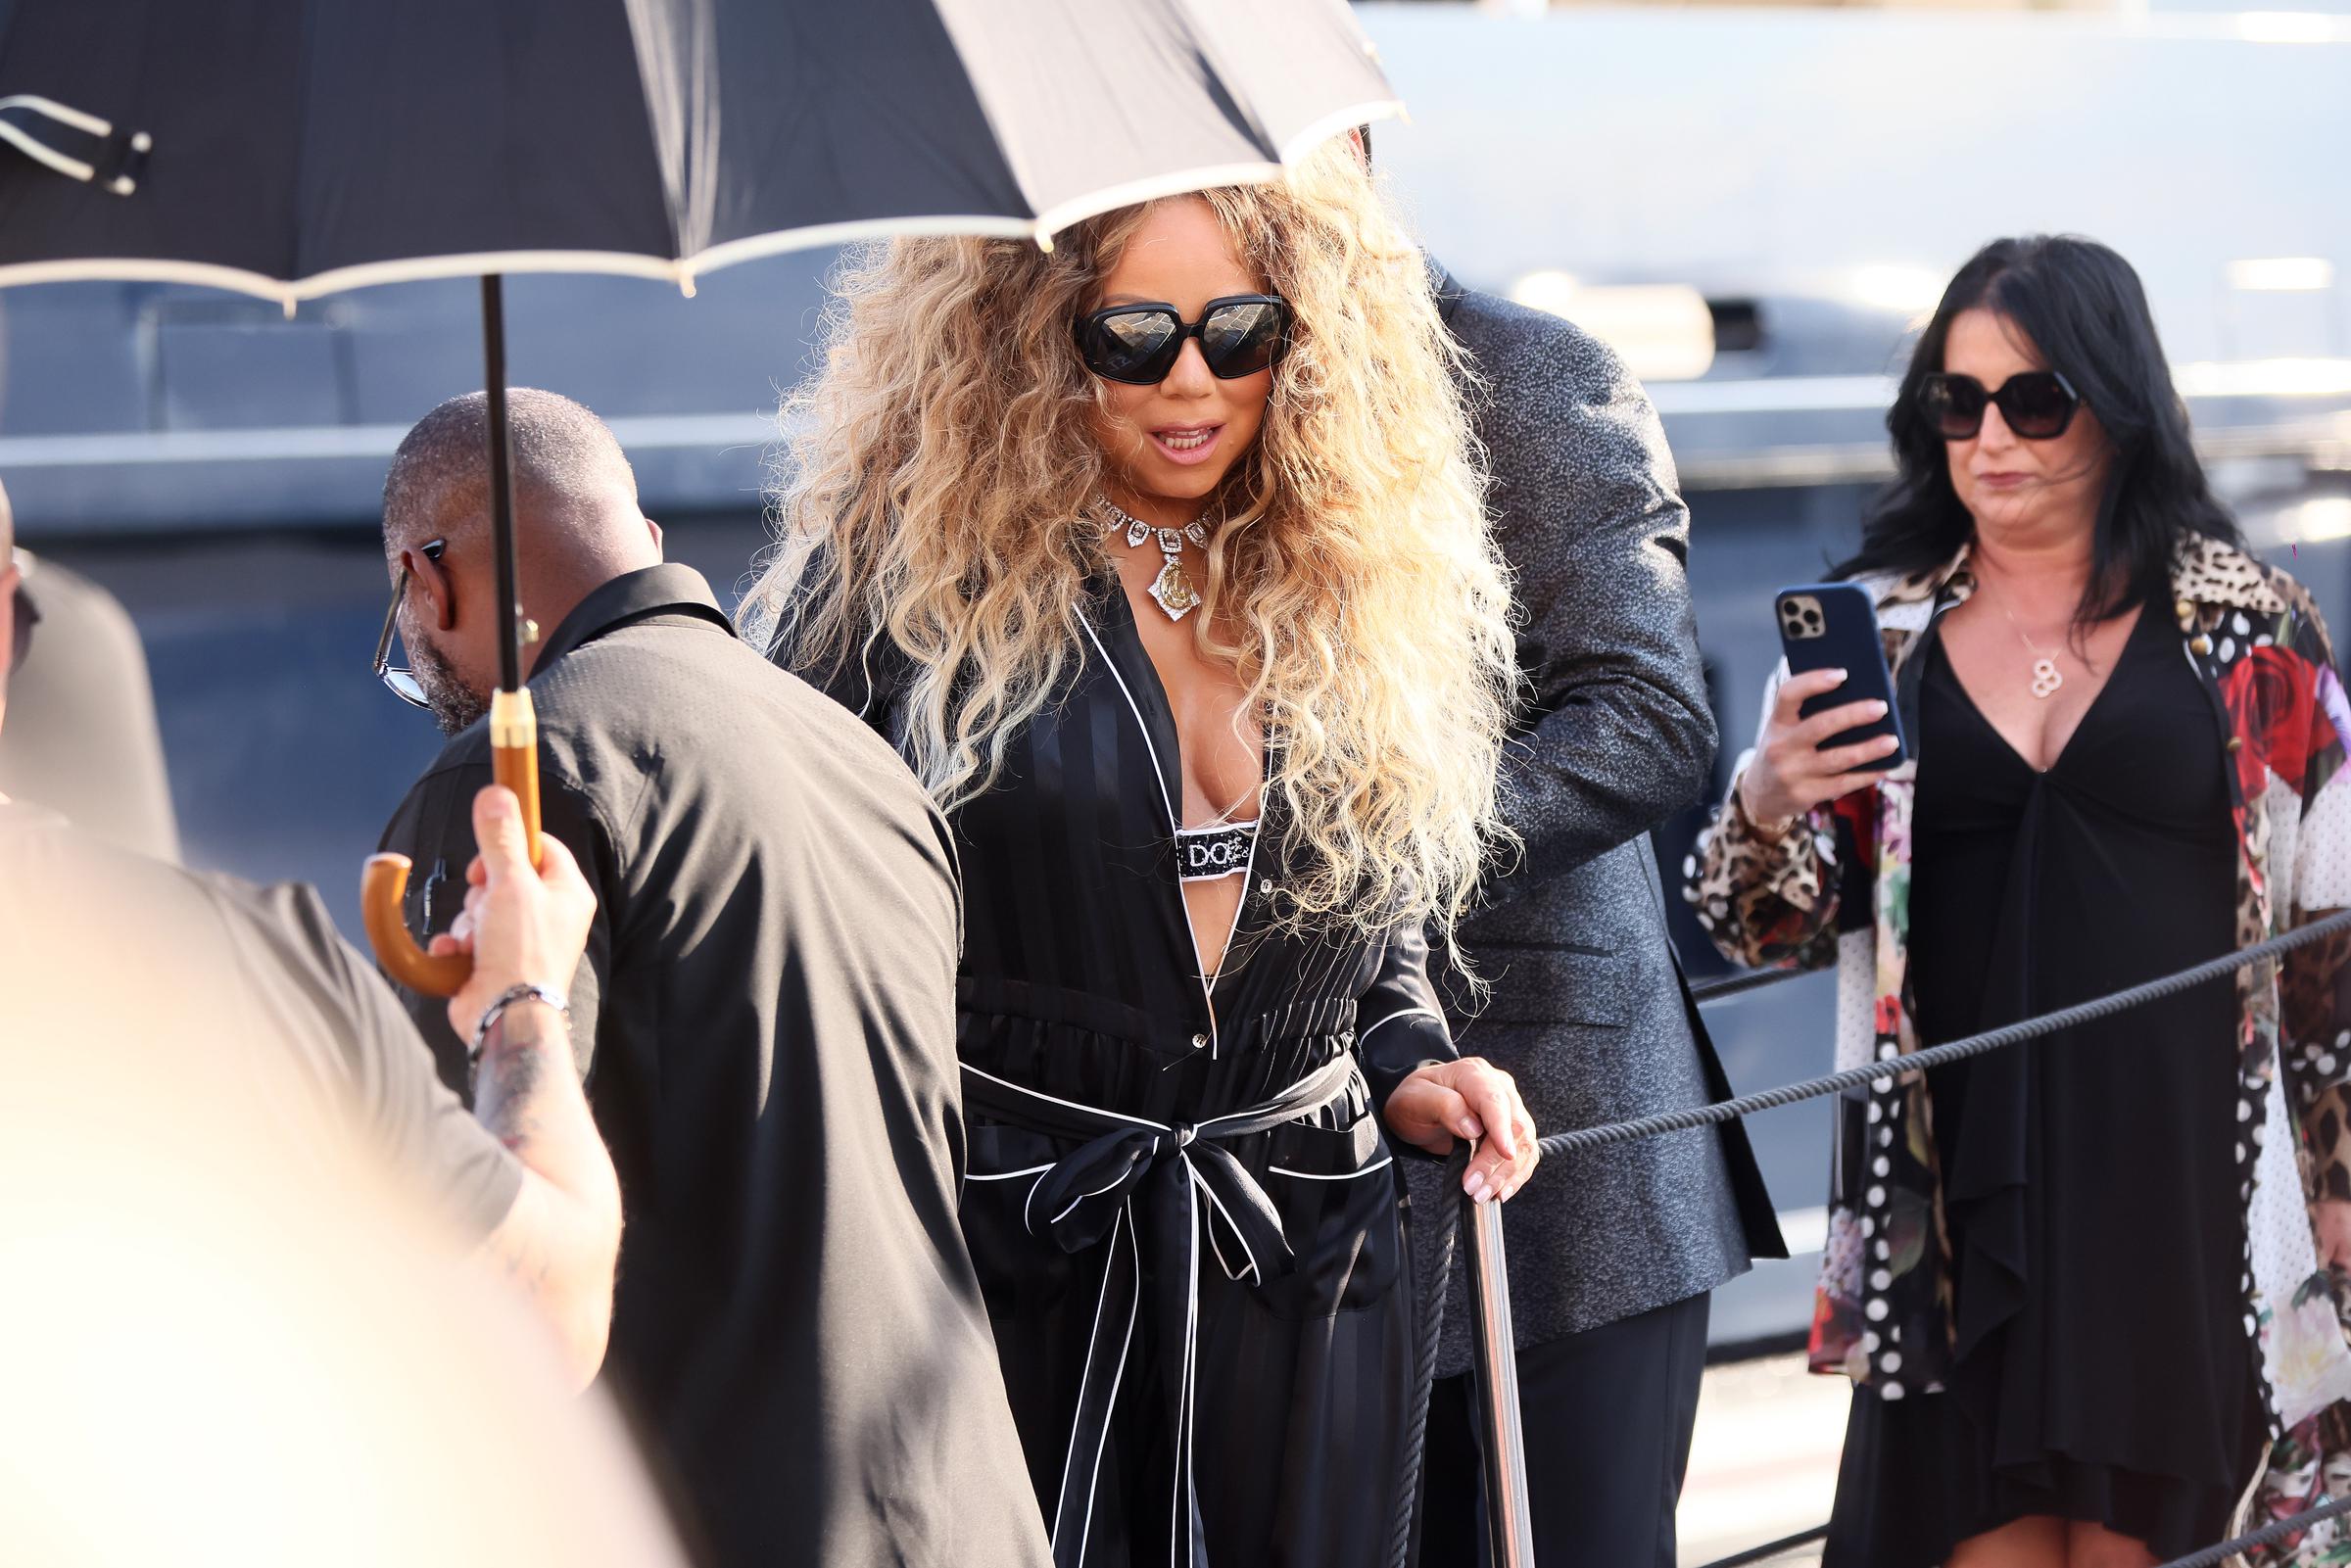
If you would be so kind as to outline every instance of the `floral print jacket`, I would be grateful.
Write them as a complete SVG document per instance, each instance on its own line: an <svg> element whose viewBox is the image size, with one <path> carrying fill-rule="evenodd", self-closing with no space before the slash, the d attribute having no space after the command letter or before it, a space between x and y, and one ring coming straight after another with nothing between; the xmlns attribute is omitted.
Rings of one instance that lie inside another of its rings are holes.
<svg viewBox="0 0 2351 1568"><path fill-rule="evenodd" d="M2259 1499L2264 1513L2283 1517L2351 1485L2351 1301L2340 1301L2320 1261L2308 1205L2351 1193L2351 941L2334 937L2237 972L2238 1171L2245 1215L2244 1320L2275 1437ZM2237 934L2240 946L2351 906L2351 773L2343 769L2351 713L2326 630L2308 594L2292 578L2218 542L2191 535L2176 554L2171 594L2183 649L2207 689L2233 766L2231 787L2238 838ZM1815 810L1777 838L1765 837L1731 797L1688 863L1685 896L1724 954L1747 965L1838 966L1837 1068L1916 1051L1905 974L1912 811L1919 762L1915 753L1875 785ZM1925 1074L1908 1074L1841 1107L1841 1135L1859 1144L1838 1166L1854 1174L1833 1201L1809 1348L1814 1370L1847 1373L1888 1400L1942 1388L1952 1354L1949 1260ZM1966 550L1933 572L1862 580L1872 592L1908 736L1916 738L1916 654L1935 618L1972 594ZM2303 1562L2351 1565L2351 1532L2328 1520L2310 1531ZM1767 714L1785 668L1766 691Z"/></svg>

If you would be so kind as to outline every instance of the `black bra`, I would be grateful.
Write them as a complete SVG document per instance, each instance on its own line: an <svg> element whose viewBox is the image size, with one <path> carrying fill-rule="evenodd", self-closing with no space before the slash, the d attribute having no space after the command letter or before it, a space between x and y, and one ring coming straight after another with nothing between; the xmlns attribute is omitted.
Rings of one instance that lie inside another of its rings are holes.
<svg viewBox="0 0 2351 1568"><path fill-rule="evenodd" d="M1180 879L1185 881L1210 880L1231 876L1246 876L1251 864L1259 823L1254 821L1202 828L1178 828L1176 841Z"/></svg>

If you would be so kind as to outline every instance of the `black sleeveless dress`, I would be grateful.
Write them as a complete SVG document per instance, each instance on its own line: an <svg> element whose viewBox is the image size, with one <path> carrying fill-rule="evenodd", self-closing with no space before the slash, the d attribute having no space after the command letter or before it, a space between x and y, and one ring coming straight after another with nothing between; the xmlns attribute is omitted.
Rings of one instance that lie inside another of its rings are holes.
<svg viewBox="0 0 2351 1568"><path fill-rule="evenodd" d="M2173 1558L2219 1540L2259 1456L2263 1428L2238 1289L2246 1261L2234 1164L2233 990L2225 978L2179 997L1931 1073L1933 1130L1953 1255L1956 1373L1946 1391L1891 1402L1860 1387L1853 1402L1824 1568L1932 1568L1960 1541L2032 1514L2101 1524ZM2035 772L1976 707L1933 639L1921 652L1909 973L1922 1043L1937 1044L2122 988L2226 952L2233 945L2236 843L2221 740L2208 698L2157 613L2141 614L2106 685L2048 772Z"/></svg>

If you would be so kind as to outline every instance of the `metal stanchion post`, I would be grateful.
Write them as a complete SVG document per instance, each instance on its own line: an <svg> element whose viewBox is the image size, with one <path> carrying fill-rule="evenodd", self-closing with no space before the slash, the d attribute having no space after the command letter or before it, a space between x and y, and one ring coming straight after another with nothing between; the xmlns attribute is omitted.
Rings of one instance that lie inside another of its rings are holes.
<svg viewBox="0 0 2351 1568"><path fill-rule="evenodd" d="M1463 1199L1471 1241L1467 1259L1469 1291L1476 1313L1474 1365L1484 1461L1484 1494L1492 1568L1535 1568L1529 1514L1528 1487L1515 1366L1501 1202L1473 1203Z"/></svg>

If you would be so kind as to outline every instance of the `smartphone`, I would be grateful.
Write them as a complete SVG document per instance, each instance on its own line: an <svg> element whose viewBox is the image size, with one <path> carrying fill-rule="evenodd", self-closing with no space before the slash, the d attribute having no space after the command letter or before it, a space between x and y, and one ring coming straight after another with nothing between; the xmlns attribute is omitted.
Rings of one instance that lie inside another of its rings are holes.
<svg viewBox="0 0 2351 1568"><path fill-rule="evenodd" d="M1792 675L1826 668L1844 668L1848 674L1843 686L1805 700L1799 712L1805 718L1828 709L1875 698L1887 703L1885 715L1874 723L1850 729L1821 741L1820 749L1847 746L1881 736L1893 736L1896 747L1885 756L1860 765L1867 770L1886 770L1900 765L1907 753L1874 606L1867 591L1854 583L1796 586L1777 593L1775 608L1783 650Z"/></svg>

